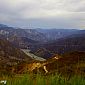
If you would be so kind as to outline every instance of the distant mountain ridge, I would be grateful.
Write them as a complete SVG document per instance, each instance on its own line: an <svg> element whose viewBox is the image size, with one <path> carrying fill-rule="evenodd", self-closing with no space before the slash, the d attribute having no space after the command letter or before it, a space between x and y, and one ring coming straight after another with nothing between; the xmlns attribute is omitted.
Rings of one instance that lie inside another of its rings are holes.
<svg viewBox="0 0 85 85"><path fill-rule="evenodd" d="M15 29L15 28L2 25L0 27L0 37L3 38L7 39L9 41L14 44L16 45L14 46L17 46L21 48L27 48L31 45L33 45L40 42L41 43L46 41L45 36L41 33L37 32L36 30L30 29Z"/></svg>
<svg viewBox="0 0 85 85"><path fill-rule="evenodd" d="M47 37L48 41L56 40L62 38L69 36L70 35L75 34L80 30L74 29L35 29L38 31L42 33Z"/></svg>
<svg viewBox="0 0 85 85"><path fill-rule="evenodd" d="M27 37L28 38L36 41L40 41L41 44L41 41L44 42L52 41L58 39L71 35L76 33L80 30L72 29L36 29L38 28L34 29L22 29L18 28L20 29L15 29L14 27L10 27L5 25L1 25L0 28L0 34L8 36L8 38L11 36L23 37Z"/></svg>
<svg viewBox="0 0 85 85"><path fill-rule="evenodd" d="M7 25L1 24L0 23L0 27L9 27Z"/></svg>
<svg viewBox="0 0 85 85"><path fill-rule="evenodd" d="M18 28L20 29L15 29L15 28L4 25L1 25L0 28L0 37L3 38L7 39L10 42L17 47L22 49L25 48L23 49L27 49L31 50L32 53L36 54L36 55L44 58L48 58L51 57L57 53L58 54L62 54L66 52L75 51L84 51L85 47L85 36L84 38L85 34L85 30L69 29L22 29Z"/></svg>

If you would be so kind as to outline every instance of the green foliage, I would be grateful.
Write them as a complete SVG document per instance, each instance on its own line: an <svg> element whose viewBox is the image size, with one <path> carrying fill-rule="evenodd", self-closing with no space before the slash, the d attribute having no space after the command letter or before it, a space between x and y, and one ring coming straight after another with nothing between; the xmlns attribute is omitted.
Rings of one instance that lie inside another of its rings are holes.
<svg viewBox="0 0 85 85"><path fill-rule="evenodd" d="M48 75L34 74L22 74L24 75L19 74L21 75L17 75L13 77L8 76L10 77L6 76L8 77L6 77L7 83L6 85L85 85L85 79L84 78L80 76L76 76L72 77L69 79L68 79L57 74L53 75Z"/></svg>

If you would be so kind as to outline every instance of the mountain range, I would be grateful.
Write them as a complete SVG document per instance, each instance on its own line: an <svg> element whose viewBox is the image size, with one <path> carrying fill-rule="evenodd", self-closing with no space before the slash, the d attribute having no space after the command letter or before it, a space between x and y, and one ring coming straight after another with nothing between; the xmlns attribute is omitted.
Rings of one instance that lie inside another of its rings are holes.
<svg viewBox="0 0 85 85"><path fill-rule="evenodd" d="M0 24L0 70L3 72L9 69L11 69L12 72L21 73L28 71L38 72L37 71L37 69L42 72L44 68L44 72L55 73L55 71L60 72L62 75L63 73L62 69L63 70L67 69L66 72L67 73L69 72L73 74L76 73L80 72L81 75L81 73L83 74L85 70L84 71L85 55L85 30L69 29L43 29L39 28L33 29L24 29L12 27L10 27L6 25ZM36 57L33 59L32 55ZM78 72L74 72L76 71L76 68ZM42 59L43 61L39 60ZM41 57L43 58L38 58ZM65 70L64 73L65 75ZM79 67L78 65L79 63ZM38 59L35 59L36 58Z"/></svg>
<svg viewBox="0 0 85 85"><path fill-rule="evenodd" d="M85 51L85 30L80 30L76 33L63 38L57 39L53 41L43 44L43 45L40 49L39 47L32 51L37 55L38 57L38 55L43 57L46 58L50 57L51 56L55 54L63 54L68 52L77 51ZM49 56L47 54L45 53L49 53Z"/></svg>

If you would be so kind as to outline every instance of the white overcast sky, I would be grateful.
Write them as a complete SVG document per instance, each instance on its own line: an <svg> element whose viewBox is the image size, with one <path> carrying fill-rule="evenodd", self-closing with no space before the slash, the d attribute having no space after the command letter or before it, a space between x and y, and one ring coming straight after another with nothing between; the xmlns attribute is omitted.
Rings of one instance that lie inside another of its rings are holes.
<svg viewBox="0 0 85 85"><path fill-rule="evenodd" d="M0 23L7 24L13 26L20 27L24 26L25 27L33 27L38 28L36 27L47 28L79 28L84 29L85 27L85 0L0 0Z"/></svg>

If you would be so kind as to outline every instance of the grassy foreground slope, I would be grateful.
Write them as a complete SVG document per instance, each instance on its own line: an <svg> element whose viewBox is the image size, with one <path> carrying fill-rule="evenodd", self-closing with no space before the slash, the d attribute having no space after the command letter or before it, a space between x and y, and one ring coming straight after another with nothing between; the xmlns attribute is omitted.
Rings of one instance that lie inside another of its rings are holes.
<svg viewBox="0 0 85 85"><path fill-rule="evenodd" d="M84 78L80 76L75 76L69 79L64 78L66 77L60 77L62 76L55 74L57 75L53 75L43 76L39 74L34 75L32 74L23 74L25 75L20 75L13 77L6 77L7 83L6 85L85 85L85 78Z"/></svg>

